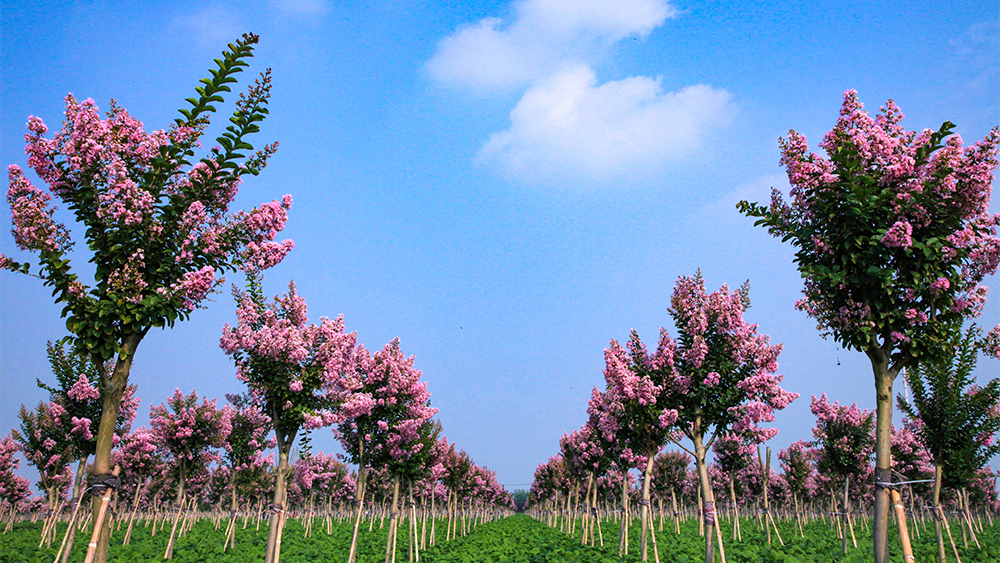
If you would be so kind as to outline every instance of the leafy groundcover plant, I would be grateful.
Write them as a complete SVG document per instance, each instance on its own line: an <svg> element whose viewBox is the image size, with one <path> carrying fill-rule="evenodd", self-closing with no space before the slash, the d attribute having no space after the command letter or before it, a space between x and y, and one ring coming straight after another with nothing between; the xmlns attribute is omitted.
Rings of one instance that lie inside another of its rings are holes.
<svg viewBox="0 0 1000 563"><path fill-rule="evenodd" d="M479 525L469 535L442 542L420 554L421 561L428 563L503 562L594 562L639 561L639 554L633 553L623 558L617 557L617 542L605 540L605 546L580 546L579 537L565 534L525 515L518 515L498 521ZM731 563L766 563L777 562L822 563L832 562L859 563L870 560L872 537L870 531L858 530L858 548L850 547L846 555L841 553L841 542L826 523L815 522L804 525L805 537L794 537L792 520L778 520L778 527L786 543L767 545L764 530L758 530L752 518L743 518L743 542L729 542L726 548L727 561ZM252 523L245 530L240 523L236 530L236 548L223 553L224 526L216 531L213 519L206 518L199 521L186 535L177 538L173 559L179 563L211 561L222 563L251 563L262 561L268 528L263 523L258 531ZM350 546L352 527L349 518L334 527L331 536L321 532L304 539L304 529L299 520L290 518L286 525L281 556L282 563L298 563L345 560ZM42 523L15 523L13 531L0 535L0 561L15 563L50 563L56 549L37 549ZM698 534L697 520L690 519L681 523L681 534L658 533L659 559L665 563L702 562L704 555L704 540ZM114 531L108 562L160 562L169 534L150 535L141 522L137 522L133 542L125 547L114 541L125 529ZM1000 523L985 527L979 537L983 548L958 546L963 563L990 563L1000 560ZM388 525L380 530L377 520L371 532L366 530L359 536L358 561L384 561ZM935 558L936 550L932 524L928 523L914 543L916 561L930 561ZM407 561L405 528L400 526L396 561ZM86 545L78 541L69 560L83 560ZM640 531L638 526L631 526L632 542L637 542ZM731 533L730 522L722 520L723 533ZM614 521L604 520L603 529L614 529ZM437 527L443 530L446 522L439 518Z"/></svg>

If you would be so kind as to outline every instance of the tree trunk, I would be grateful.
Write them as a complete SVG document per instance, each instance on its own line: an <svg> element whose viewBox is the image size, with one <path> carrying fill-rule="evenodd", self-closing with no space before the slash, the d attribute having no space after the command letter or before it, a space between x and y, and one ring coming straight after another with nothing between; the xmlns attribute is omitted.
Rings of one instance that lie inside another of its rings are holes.
<svg viewBox="0 0 1000 563"><path fill-rule="evenodd" d="M269 529L268 540L265 555L265 563L274 563L279 556L280 550L279 533L285 511L286 481L289 465L289 458L291 446L294 439L294 433L286 439L278 434L279 461L276 476L276 483L272 503L271 515L269 519Z"/></svg>
<svg viewBox="0 0 1000 563"><path fill-rule="evenodd" d="M650 485L654 460L656 452L647 452L647 461L644 473L644 477L641 508L641 530L640 539L641 561L648 561L647 538L650 526Z"/></svg>
<svg viewBox="0 0 1000 563"><path fill-rule="evenodd" d="M395 563L396 539L396 533L398 522L398 514L397 510L399 498L399 477L397 475L393 477L393 495L390 516L389 528L387 538L385 559L385 563Z"/></svg>
<svg viewBox="0 0 1000 563"><path fill-rule="evenodd" d="M620 524L619 553L619 558L628 554L628 535L629 513L628 482L628 468L624 468L622 475L622 516Z"/></svg>
<svg viewBox="0 0 1000 563"><path fill-rule="evenodd" d="M353 527L352 538L349 552L348 563L355 563L357 554L357 545L359 529L363 508L365 488L366 473L363 456L364 452L363 442L360 443L358 477L356 482L355 507L353 518Z"/></svg>
<svg viewBox="0 0 1000 563"><path fill-rule="evenodd" d="M875 467L875 482L891 482L891 430L894 397L892 393L893 381L902 366L889 366L890 357L888 351L881 348L871 348L865 351L871 361L876 389ZM876 485L873 525L873 546L875 563L890 563L888 539L888 527L891 505L889 489Z"/></svg>
<svg viewBox="0 0 1000 563"><path fill-rule="evenodd" d="M59 552L56 557L63 563L68 562L69 553L72 546L76 528L76 519L83 501L83 489L82 484L87 458L85 457L80 460L75 480L74 495L75 500L74 509L70 518Z"/></svg>
<svg viewBox="0 0 1000 563"><path fill-rule="evenodd" d="M178 484L175 502L177 509L173 522L171 534L164 555L163 560L171 559L179 521L183 511L185 499L184 496L185 491L186 465L182 459L179 467L178 480Z"/></svg>
<svg viewBox="0 0 1000 563"><path fill-rule="evenodd" d="M101 419L98 428L93 470L95 475L105 475L111 472L111 455L113 438L122 397L127 385L130 371L136 349L149 328L137 333L128 334L123 337L121 345L122 352L118 356L113 372L109 377L100 358L93 358L93 362L100 375L103 398ZM98 538L94 559L94 563L106 563L110 538L110 529L105 522ZM96 496L92 500L92 512L96 514L100 508L100 498Z"/></svg>
<svg viewBox="0 0 1000 563"><path fill-rule="evenodd" d="M714 563L714 546L716 519L714 494L712 488L710 479L705 461L706 449L701 435L694 434L692 438L695 450L695 460L700 482L703 501L703 518L705 529L705 563Z"/></svg>

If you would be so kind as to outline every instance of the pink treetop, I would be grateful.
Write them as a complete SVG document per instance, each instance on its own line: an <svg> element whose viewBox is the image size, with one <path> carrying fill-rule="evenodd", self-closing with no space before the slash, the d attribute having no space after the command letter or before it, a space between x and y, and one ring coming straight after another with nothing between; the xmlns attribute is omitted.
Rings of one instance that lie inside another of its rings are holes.
<svg viewBox="0 0 1000 563"><path fill-rule="evenodd" d="M54 138L45 138L48 128L39 117L30 116L25 137L29 165L48 186L52 195L33 186L17 164L7 168L10 182L7 199L11 209L15 243L20 249L40 253L43 267L42 276L56 287L57 301L67 303L72 331L86 341L97 337L73 328L88 321L100 302L112 301L123 311L148 318L148 324L172 324L178 313L186 315L223 281L214 272L236 265L251 273L277 264L293 246L292 241L274 242L276 235L284 227L291 202L290 195L250 211L228 215L228 207L240 187L242 174L259 170L276 146L265 147L246 167L235 166L236 152L216 150L188 170L182 169L208 122L206 117L184 124L180 119L169 131L159 130L146 134L142 123L113 102L105 120L91 98L79 103L71 94L66 97L65 122ZM96 287L85 286L62 259L73 246L69 229L54 220L53 196L62 201L103 245L97 256ZM245 98L244 119L266 102L269 85ZM3 268L27 273L29 266L1 257ZM99 349L101 361L112 356Z"/></svg>
<svg viewBox="0 0 1000 563"><path fill-rule="evenodd" d="M212 452L210 448L221 448L231 430L230 413L216 408L217 400L204 398L199 405L196 390L186 397L178 388L167 401L167 405L151 406L150 423L159 445L170 457L171 464L178 470L180 479L184 480L189 469L194 470L218 459L218 455Z"/></svg>
<svg viewBox="0 0 1000 563"><path fill-rule="evenodd" d="M26 479L15 474L15 470L19 467L21 461L16 458L16 454L19 449L12 436L8 435L0 440L0 500L14 507L30 495L30 482Z"/></svg>
<svg viewBox="0 0 1000 563"><path fill-rule="evenodd" d="M414 356L407 357L402 353L398 339L394 339L372 357L362 344L357 349L355 369L337 382L337 394L342 401L336 433L354 463L370 463L372 467L388 465L391 473L405 472L417 477L427 468L437 436L431 436L429 424L438 409L431 407L426 382L420 381L422 372L413 368ZM358 459L359 446L362 438L368 449L364 460Z"/></svg>
<svg viewBox="0 0 1000 563"><path fill-rule="evenodd" d="M304 491L315 491L320 493L321 498L324 498L342 486L344 479L349 473L347 466L338 460L336 456L332 454L326 455L321 452L317 454L301 457L296 461L294 471L296 481Z"/></svg>
<svg viewBox="0 0 1000 563"><path fill-rule="evenodd" d="M142 482L162 469L161 447L158 434L152 430L144 427L140 427L127 435L120 446L116 449L113 456L114 462L122 466L123 473Z"/></svg>
<svg viewBox="0 0 1000 563"><path fill-rule="evenodd" d="M987 289L979 283L1000 266L1000 242L995 233L1000 216L989 214L992 178L995 170L1000 129L993 129L985 139L968 148L951 130L955 125L946 122L940 131L905 131L900 110L890 99L875 118L867 114L854 89L846 92L837 123L820 144L829 158L809 152L805 137L793 130L781 141L782 159L792 186L789 204L775 190L769 209L741 203L744 212L760 218L778 236L788 235L799 248L796 259L805 277L804 298L795 305L816 319L821 329L830 332L846 347L865 351L874 345L895 351L893 361L909 362L906 358L932 352L936 325L960 326L962 319L980 315ZM849 281L842 273L840 253L853 253L856 259L845 262L856 275ZM848 182L855 186L868 186L864 195L841 187ZM873 228L871 241L859 228ZM842 248L844 240L858 243Z"/></svg>
<svg viewBox="0 0 1000 563"><path fill-rule="evenodd" d="M669 310L680 336L675 340L662 328L656 352L650 356L634 330L626 353L614 340L606 352L605 378L610 386L603 402L618 422L602 421L602 428L616 427L619 432L629 424L648 433L650 447L662 445L671 429L678 429L689 437L711 435L706 446L720 434L728 432L748 444L761 443L777 434L776 429L759 428L760 423L774 421L773 412L784 408L799 395L779 387L782 376L775 373L781 345L770 345L767 335L757 334L757 325L747 323L742 316L749 306L748 287L732 293L725 284L717 292L707 293L699 271L694 277L680 277L676 283Z"/></svg>
<svg viewBox="0 0 1000 563"><path fill-rule="evenodd" d="M790 491L794 494L806 495L804 497L811 497L816 493L817 486L814 462L816 455L809 442L799 440L793 443L786 449L781 450L778 455L785 479Z"/></svg>
<svg viewBox="0 0 1000 563"><path fill-rule="evenodd" d="M874 452L875 439L873 430L874 413L859 409L855 403L850 406L843 406L836 402L831 404L824 393L820 398L812 397L811 411L817 418L816 425L813 429L817 477L817 481L824 486L836 486L849 476L856 485L868 482L873 470L870 463Z"/></svg>
<svg viewBox="0 0 1000 563"><path fill-rule="evenodd" d="M267 303L263 299L259 278L251 275L248 292L234 290L237 306L237 327L224 326L220 345L225 352L236 360L238 378L248 385L252 398L270 418L279 436L279 445L283 445L287 437L293 439L300 428L313 429L331 425L335 420L333 391L343 373L352 371L356 333L346 334L342 317L333 320L323 317L319 325L309 324L305 300L297 293L294 282L290 282L288 292Z"/></svg>

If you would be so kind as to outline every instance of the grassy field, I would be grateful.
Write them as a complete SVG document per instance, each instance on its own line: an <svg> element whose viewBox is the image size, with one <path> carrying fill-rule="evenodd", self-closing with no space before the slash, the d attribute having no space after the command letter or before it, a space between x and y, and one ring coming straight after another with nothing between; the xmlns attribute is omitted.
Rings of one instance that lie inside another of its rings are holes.
<svg viewBox="0 0 1000 563"><path fill-rule="evenodd" d="M473 533L449 542L443 542L444 521L438 523L438 545L420 554L420 561L428 563L502 562L593 562L638 561L639 526L632 526L630 535L631 553L622 559L617 556L617 523L608 520L603 523L605 546L581 546L578 534L571 537L522 514L507 519L478 526ZM871 535L857 528L858 548L850 547L846 556L840 552L840 541L828 525L816 522L806 527L806 538L794 537L790 524L778 524L786 545L767 544L765 535L746 519L742 542L730 541L731 527L723 521L726 557L729 563L784 562L863 562L871 559ZM222 551L224 525L216 531L212 521L205 519L196 523L191 531L176 541L174 561L181 563L219 562L248 563L262 561L267 536L265 524L259 530L237 528L236 550ZM333 533L328 535L318 521L314 526L314 537L304 538L302 524L290 519L283 535L280 563L333 562L346 561L351 531L348 522L333 527ZM37 548L41 523L16 523L12 531L0 536L0 563L51 563L58 547L55 541L51 549ZM120 546L124 531L115 531L109 562L161 561L169 534L169 529L154 536L139 521L130 546ZM669 527L657 534L659 557L662 563L703 562L703 538L699 537L696 522L683 523L681 535L672 533ZM963 563L995 563L1000 561L1000 534L995 526L986 528L980 539L983 548L962 546L961 533L956 537ZM359 546L359 562L383 562L388 522L382 530L376 521L372 531L363 525ZM933 528L929 526L914 544L917 563L936 561ZM408 562L408 542L403 525L397 541L396 562ZM69 561L83 561L86 542L78 536ZM904 562L894 540L893 561ZM954 560L949 545L949 560ZM651 548L648 560L654 560Z"/></svg>

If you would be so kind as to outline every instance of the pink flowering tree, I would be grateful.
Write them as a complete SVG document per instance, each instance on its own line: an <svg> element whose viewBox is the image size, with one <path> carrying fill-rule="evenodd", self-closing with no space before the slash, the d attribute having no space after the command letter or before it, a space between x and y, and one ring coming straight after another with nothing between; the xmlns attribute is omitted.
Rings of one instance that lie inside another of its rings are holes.
<svg viewBox="0 0 1000 563"><path fill-rule="evenodd" d="M217 146L191 165L210 116L250 57L258 37L249 33L223 53L210 77L202 80L190 105L168 130L145 132L143 124L112 102L106 119L102 119L94 102L67 96L64 126L53 138L47 138L48 127L38 117L29 117L26 149L29 165L48 187L48 191L35 187L19 166L10 165L7 198L12 215L14 241L20 250L38 255L38 267L0 255L0 268L36 276L52 287L56 302L64 304L63 314L78 353L90 355L100 374L103 401L93 470L100 475L109 474L113 431L137 347L151 328L168 326L187 317L222 280L216 274L237 268L257 270L275 265L293 245L273 241L285 223L291 197L265 204L252 211L230 214L228 210L245 174L257 175L277 146L272 144L255 153L249 140L267 114L270 80L269 70L239 99ZM54 220L53 196L62 202L80 225L95 268L92 282L86 282L71 262L73 243L70 229ZM107 558L108 531L106 525L98 543L96 562ZM114 360L113 370L103 369L108 360Z"/></svg>
<svg viewBox="0 0 1000 563"><path fill-rule="evenodd" d="M682 491L684 484L687 479L687 471L692 459L687 453L676 451L664 451L657 455L654 461L651 487L661 501L669 497L671 504L675 533L680 533L680 523L677 499L678 492ZM662 529L662 515L661 517L661 531Z"/></svg>
<svg viewBox="0 0 1000 563"><path fill-rule="evenodd" d="M1000 379L993 379L984 386L977 385L973 374L979 353L984 348L980 329L973 324L964 334L955 335L945 348L950 356L909 368L905 374L913 395L912 403L898 397L900 409L911 418L911 429L930 455L934 468L934 507L940 512L942 488L959 491L968 485L978 470L1000 451L1000 444L995 442L995 435L1000 429ZM939 521L937 527L939 560L946 556Z"/></svg>
<svg viewBox="0 0 1000 563"><path fill-rule="evenodd" d="M813 431L817 479L828 491L835 505L838 488L842 490L840 515L843 524L842 541L842 552L847 553L847 537L846 528L851 525L849 521L851 484L854 485L855 498L870 489L869 481L872 471L870 464L875 443L873 429L874 413L859 409L856 404L842 406L838 402L830 403L824 393L821 398L812 397L811 411L818 418Z"/></svg>
<svg viewBox="0 0 1000 563"><path fill-rule="evenodd" d="M308 492L310 504L317 500L322 504L326 504L328 511L333 501L341 499L343 485L349 476L349 468L334 455L321 453L300 456L295 463L294 472L295 479L301 489Z"/></svg>
<svg viewBox="0 0 1000 563"><path fill-rule="evenodd" d="M15 470L19 467L20 461L16 456L19 449L17 442L9 435L0 440L0 502L7 504L3 509L13 514L17 507L30 493L30 481L16 474Z"/></svg>
<svg viewBox="0 0 1000 563"><path fill-rule="evenodd" d="M385 469L393 482L393 507L398 501L399 480L419 480L422 472L432 466L429 462L440 428L435 432L429 420L439 411L430 406L430 395L426 383L420 380L422 372L413 368L414 356L406 357L401 350L399 340L395 338L373 357L362 344L357 346L353 369L347 370L336 383L340 406L334 433L340 440L350 461L359 467L351 549L348 556L348 563L354 563L356 555L357 536L368 468ZM390 524L390 529L395 530L395 517Z"/></svg>
<svg viewBox="0 0 1000 563"><path fill-rule="evenodd" d="M748 287L732 293L725 285L716 292L707 293L700 272L693 277L682 277L676 282L669 311L679 335L675 340L662 328L657 351L650 356L637 334L633 333L627 354L615 341L606 352L607 367L604 377L622 392L607 392L612 413L619 408L615 402L629 403L642 407L643 428L656 429L656 436L668 437L671 430L679 431L691 441L693 448L685 450L694 457L703 493L707 563L714 560L715 500L706 464L706 453L718 436L731 434L748 444L761 443L777 434L777 429L759 427L760 423L774 421L773 412L784 408L798 396L779 387L782 376L775 373L781 345L771 345L767 336L757 332L757 326L746 323L742 314L749 308ZM642 446L650 449L656 440L649 440Z"/></svg>
<svg viewBox="0 0 1000 563"><path fill-rule="evenodd" d="M606 427L613 427L614 439L622 444L622 457L628 460L627 467L638 467L642 471L643 481L640 517L641 524L640 547L642 562L648 559L648 532L650 517L650 484L654 459L656 455L666 442L678 415L676 408L665 402L661 394L667 386L663 377L672 377L664 371L647 369L648 355L637 333L632 331L627 352L613 339L605 352L606 367L604 373L606 388L603 398L605 406ZM628 506L622 524L621 537L627 536ZM627 554L627 544L620 550Z"/></svg>
<svg viewBox="0 0 1000 563"><path fill-rule="evenodd" d="M996 227L1000 219L988 212L1000 130L994 128L984 140L965 148L948 121L937 131L907 132L901 124L904 115L890 99L875 118L865 112L855 90L847 91L837 124L820 143L828 157L809 152L805 137L793 130L779 143L792 190L789 204L774 190L770 207L740 201L739 210L796 247L795 261L804 279L804 298L795 305L817 320L818 328L846 348L864 352L871 360L876 388L876 481L889 482L891 462L892 383L901 369L938 356L953 332L960 331L964 319L980 315L987 292L982 280L996 271L1000 258ZM876 493L874 531L875 563L889 562L887 535L890 499L887 488Z"/></svg>
<svg viewBox="0 0 1000 563"><path fill-rule="evenodd" d="M604 451L604 443L596 426L589 420L579 429L564 435L560 438L560 450L570 472L578 482L574 489L578 497L581 490L585 491L584 506L581 543L586 544L589 538L592 545L594 540L593 533L594 520L591 516L592 509L596 509L597 504L596 495L596 479L608 469L610 462ZM585 476L587 483L585 490L580 487ZM581 503L577 500L577 507Z"/></svg>
<svg viewBox="0 0 1000 563"><path fill-rule="evenodd" d="M717 436L712 448L715 460L714 465L725 478L725 487L729 492L734 518L733 540L742 539L739 520L738 501L736 491L736 481L739 480L741 492L745 496L752 481L747 480L746 472L757 464L753 456L756 452L753 444L746 443L739 435L731 434L725 434Z"/></svg>
<svg viewBox="0 0 1000 563"><path fill-rule="evenodd" d="M55 403L40 402L34 410L28 410L22 403L18 416L20 420L20 431L16 429L12 431L12 436L30 465L34 466L39 474L38 487L47 494L49 512L53 515L58 505L60 495L66 493L73 480L73 474L68 465L74 460L70 434L71 427L63 425L62 416L63 410L61 406Z"/></svg>
<svg viewBox="0 0 1000 563"><path fill-rule="evenodd" d="M259 276L249 276L248 291L233 290L237 305L237 327L224 326L220 346L236 362L238 378L248 386L251 398L269 419L275 434L278 457L273 504L279 515L286 507L285 495L286 479L290 472L289 455L299 431L324 427L334 423L340 399L334 390L337 382L352 370L356 333L346 334L342 317L332 320L323 316L318 325L309 323L305 299L297 293L294 282L290 282L288 292L268 303L264 298ZM269 563L277 556L277 536L283 517L270 518L269 538L264 560Z"/></svg>
<svg viewBox="0 0 1000 563"><path fill-rule="evenodd" d="M924 446L916 432L919 423L915 423L910 418L904 418L902 426L893 426L891 444L893 464L893 470L901 475L908 481L932 480L934 473L933 459L928 449ZM915 487L911 485L909 490L916 490L922 493L932 489L925 483L918 483Z"/></svg>
<svg viewBox="0 0 1000 563"><path fill-rule="evenodd" d="M263 454L263 449L276 446L266 439L271 430L271 420L250 398L239 395L226 395L227 399L231 404L224 407L230 422L231 430L223 446L222 456L225 470L226 488L230 494L230 521L224 551L235 539L235 524L238 508L238 490L257 475L263 466L268 465L267 460Z"/></svg>
<svg viewBox="0 0 1000 563"><path fill-rule="evenodd" d="M816 488L816 479L814 462L815 453L809 442L800 440L792 443L789 447L780 451L778 457L788 489L793 501L797 530L804 538L804 530L802 526L802 507L800 503L813 495Z"/></svg>
<svg viewBox="0 0 1000 563"><path fill-rule="evenodd" d="M140 502L140 498L150 478L162 471L164 467L158 435L147 427L139 427L125 436L114 453L112 462L126 468L122 482L122 489L119 493L127 498L131 497L132 503L123 545L130 543L132 528L136 512Z"/></svg>
<svg viewBox="0 0 1000 563"><path fill-rule="evenodd" d="M196 390L186 397L178 388L165 404L153 406L150 411L150 424L156 435L158 444L163 452L173 480L176 484L175 500L177 508L171 535L164 558L170 560L178 521L185 501L186 487L192 482L199 481L200 474L207 472L208 465L220 457L213 450L222 447L231 431L230 413L217 407L217 400L204 398L199 405Z"/></svg>

